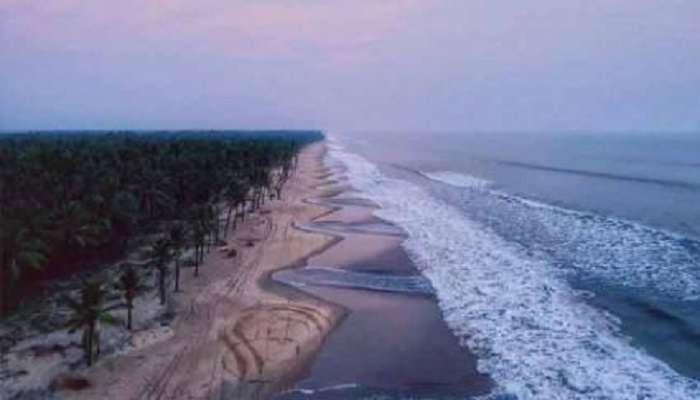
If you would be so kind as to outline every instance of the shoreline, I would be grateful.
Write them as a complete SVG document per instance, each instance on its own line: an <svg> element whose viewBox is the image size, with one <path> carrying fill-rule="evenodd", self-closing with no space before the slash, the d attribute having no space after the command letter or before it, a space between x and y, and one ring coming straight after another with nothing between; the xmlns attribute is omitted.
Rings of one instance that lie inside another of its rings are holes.
<svg viewBox="0 0 700 400"><path fill-rule="evenodd" d="M275 399L328 399L370 396L411 397L437 395L458 398L487 394L493 386L490 378L476 371L476 357L463 347L446 325L433 293L424 291L416 282L431 285L419 272L401 245L407 236L400 228L374 215L379 206L354 195L345 182L345 169L331 166L332 173L324 176L328 181L324 186L330 189L324 195L306 199L308 203L330 207L334 210L297 229L339 238L334 244L308 259L307 265L302 268L276 271L273 278L348 310L347 315L331 334L312 364L309 373L292 388L277 395Z"/></svg>

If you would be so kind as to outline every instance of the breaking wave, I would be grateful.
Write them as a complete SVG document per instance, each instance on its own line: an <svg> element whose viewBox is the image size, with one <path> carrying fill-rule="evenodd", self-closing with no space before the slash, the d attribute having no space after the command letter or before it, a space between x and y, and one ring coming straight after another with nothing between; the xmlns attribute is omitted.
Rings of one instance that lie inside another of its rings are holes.
<svg viewBox="0 0 700 400"><path fill-rule="evenodd" d="M453 186L474 189L485 189L492 185L492 182L487 180L469 175L467 175L450 171L439 171L435 172L421 172L422 175L430 179L448 184Z"/></svg>
<svg viewBox="0 0 700 400"><path fill-rule="evenodd" d="M700 241L673 233L648 227L632 221L585 212L572 210L509 194L496 190L489 189L480 191L464 191L459 193L455 203L466 205L461 210L475 221L491 227L498 235L521 246L531 252L538 252L557 262L553 266L567 273L575 272L586 277L601 278L621 285L645 290L651 293L681 300L697 300L700 296ZM470 179L468 175L451 173L465 176L460 180L467 183Z"/></svg>
<svg viewBox="0 0 700 400"><path fill-rule="evenodd" d="M432 283L447 324L459 339L479 357L479 370L490 375L498 385L495 395L513 396L519 399L622 399L700 399L700 384L679 374L662 362L635 346L620 331L620 320L586 303L584 293L573 289L565 278L566 271L526 248L517 240L506 240L490 227L467 215L460 209L434 197L427 189L406 181L387 177L365 159L335 146L329 156L347 165L350 183L366 197L382 206L376 215L403 228L409 236L403 245L420 270ZM621 239L631 245L638 243L632 232L641 228L632 225L627 236ZM658 279L658 275L649 277L650 281Z"/></svg>
<svg viewBox="0 0 700 400"><path fill-rule="evenodd" d="M274 274L274 279L295 286L316 285L379 291L433 295L434 291L430 283L425 277L418 275L396 275L379 273L359 272L344 269L327 267L310 266L299 269L284 270Z"/></svg>

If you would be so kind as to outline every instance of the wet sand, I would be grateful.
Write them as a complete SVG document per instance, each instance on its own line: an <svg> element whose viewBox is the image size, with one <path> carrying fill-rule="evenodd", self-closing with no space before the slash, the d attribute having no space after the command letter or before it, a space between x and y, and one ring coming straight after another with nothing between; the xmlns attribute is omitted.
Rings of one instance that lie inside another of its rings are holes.
<svg viewBox="0 0 700 400"><path fill-rule="evenodd" d="M347 316L328 338L314 362L308 375L292 389L278 395L278 399L315 398L353 398L380 394L391 396L432 396L461 398L487 393L490 386L488 378L478 373L474 356L461 346L442 320L440 311L433 296L385 291L367 290L361 287L348 289L315 284L306 284L301 289L322 299L338 304L347 309ZM385 276L390 275L403 276L420 274L400 245L404 237L393 234L384 234L385 230L377 230L377 223L394 228L371 214L375 207L359 201L336 201L352 194L341 192L325 202L342 208L315 221L312 227L321 231L330 224L332 233L341 236L343 240L308 260L309 267L335 268ZM285 281L285 274L281 273L272 277ZM294 273L304 275L303 269ZM348 229L341 229L344 223Z"/></svg>

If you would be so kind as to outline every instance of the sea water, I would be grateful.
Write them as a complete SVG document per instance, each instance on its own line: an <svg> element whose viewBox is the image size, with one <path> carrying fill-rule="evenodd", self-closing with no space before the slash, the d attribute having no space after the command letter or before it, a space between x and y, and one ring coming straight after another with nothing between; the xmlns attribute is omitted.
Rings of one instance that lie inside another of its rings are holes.
<svg viewBox="0 0 700 400"><path fill-rule="evenodd" d="M496 384L492 398L543 399L700 399L700 137L687 134L488 134L409 132L381 133L331 133L327 163L345 167L349 183L360 195L382 206L375 214L400 227L407 236L403 246L435 290L445 321L457 337L479 357L479 370L490 375Z"/></svg>

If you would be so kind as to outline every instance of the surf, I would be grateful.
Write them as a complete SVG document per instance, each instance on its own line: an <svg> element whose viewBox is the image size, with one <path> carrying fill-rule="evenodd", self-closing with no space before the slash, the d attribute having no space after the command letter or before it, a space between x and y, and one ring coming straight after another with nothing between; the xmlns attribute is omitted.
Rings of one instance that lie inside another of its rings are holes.
<svg viewBox="0 0 700 400"><path fill-rule="evenodd" d="M621 331L618 317L587 304L588 293L570 287L565 271L550 263L547 256L538 250L524 248L517 240L505 240L491 228L468 217L462 210L431 195L430 191L414 183L385 176L377 167L365 159L337 146L331 149L329 156L347 166L349 182L363 196L381 205L376 215L401 227L409 235L403 245L421 271L431 282L448 325L461 342L479 356L479 370L490 375L498 384L497 395L511 395L521 399L624 399L657 398L690 399L700 398L700 388L697 382L680 374L639 347L635 347Z"/></svg>

